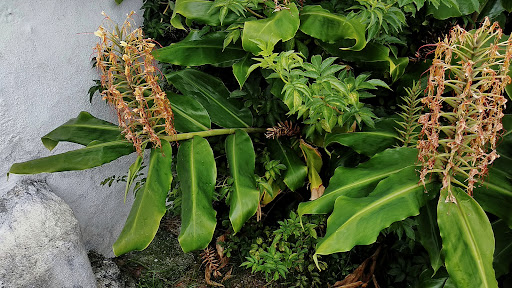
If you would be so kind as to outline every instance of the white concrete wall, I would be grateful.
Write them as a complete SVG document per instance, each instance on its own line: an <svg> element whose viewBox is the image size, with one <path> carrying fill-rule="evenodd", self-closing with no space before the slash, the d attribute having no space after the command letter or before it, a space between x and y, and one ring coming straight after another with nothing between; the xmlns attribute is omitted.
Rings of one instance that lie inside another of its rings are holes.
<svg viewBox="0 0 512 288"><path fill-rule="evenodd" d="M124 187L122 183L109 188L99 185L103 179L113 174L124 175L135 155L126 156L104 166L84 171L24 176L11 175L7 181L6 174L11 164L67 151L80 145L60 144L51 152L45 149L40 140L41 137L66 121L77 116L80 111L87 111L95 116L115 123L115 114L97 95L90 105L87 92L93 83L92 79L98 79L98 73L91 67L92 48L98 38L92 34L102 22L103 17L100 12L104 11L118 22L124 21L126 14L132 10L137 12L135 19L138 25L142 24L141 0L126 0L120 5L115 4L114 0L73 0L69 1L53 0L0 0L0 193L5 192L23 177L33 177L46 180L55 193L63 199L73 210L81 225L82 235L86 247L111 256L111 246L120 232L130 208L132 199L123 204Z"/></svg>

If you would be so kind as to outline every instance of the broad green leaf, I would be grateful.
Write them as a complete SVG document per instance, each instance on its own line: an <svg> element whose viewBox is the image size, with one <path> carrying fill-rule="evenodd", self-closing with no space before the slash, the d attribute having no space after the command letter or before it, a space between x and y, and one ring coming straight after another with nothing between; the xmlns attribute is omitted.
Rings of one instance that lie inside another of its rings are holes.
<svg viewBox="0 0 512 288"><path fill-rule="evenodd" d="M468 195L461 189L456 187L452 187L452 194L456 202L447 201L448 194L447 189L442 189L438 205L438 221L443 247L446 268L451 278L458 287L498 287L495 277L495 273L492 265L494 249L494 238L492 229L486 214L474 199Z"/></svg>
<svg viewBox="0 0 512 288"><path fill-rule="evenodd" d="M373 128L366 126L361 132L343 133L328 133L325 138L324 146L326 147L333 143L338 143L342 145L350 147L357 152L368 156L372 156L375 154L395 145L397 141L397 134L395 129L396 123L394 119L385 119L375 123L375 127Z"/></svg>
<svg viewBox="0 0 512 288"><path fill-rule="evenodd" d="M174 125L176 130L183 133L205 131L211 129L211 123L209 114L203 106L196 100L194 98L181 95L170 92L166 92L168 98L171 104L172 110L174 114Z"/></svg>
<svg viewBox="0 0 512 288"><path fill-rule="evenodd" d="M311 195L311 199L309 200L314 200L320 197L324 192L324 188L322 180L319 174L322 168L323 163L321 155L316 148L313 147L301 139L300 142L300 147L303 153L304 157L306 161L308 172L308 177L310 185Z"/></svg>
<svg viewBox="0 0 512 288"><path fill-rule="evenodd" d="M172 84L182 93L188 97L194 97L208 112L213 123L225 128L245 128L252 126L252 115L247 108L241 108L241 102L234 99L228 99L230 94L228 90L220 79L199 71L192 69L186 69L165 75L168 81Z"/></svg>
<svg viewBox="0 0 512 288"><path fill-rule="evenodd" d="M359 165L355 168L338 167L329 182L329 186L326 189L322 197L313 201L300 203L298 209L298 214L301 216L307 214L323 214L330 213L333 209L336 199L341 196L352 197L363 197L373 190L380 181L408 167L414 167L417 160L417 149L403 147L401 148L389 149L377 154L367 161Z"/></svg>
<svg viewBox="0 0 512 288"><path fill-rule="evenodd" d="M415 287L422 288L457 288L451 279L450 280L448 273L442 266L433 277L434 273L432 269L427 269L422 272L419 277L419 281Z"/></svg>
<svg viewBox="0 0 512 288"><path fill-rule="evenodd" d="M456 6L455 4L451 5L447 5L444 1L440 1L440 5L437 8L433 5L429 3L427 7L427 15L431 14L437 19L442 20L453 17L459 17L464 15L468 15L474 12L479 12L480 10L487 1L485 0L455 0Z"/></svg>
<svg viewBox="0 0 512 288"><path fill-rule="evenodd" d="M506 114L502 119L503 129L505 133L502 136L502 140L501 138L499 142L499 146L497 147L497 151L500 155L500 159L505 159L509 161L512 161L512 115L510 114Z"/></svg>
<svg viewBox="0 0 512 288"><path fill-rule="evenodd" d="M350 47L341 47L341 49L348 49L358 51L364 48L366 44L365 33L366 27L355 18L348 19L344 16L333 14L319 6L308 5L303 8L300 14L300 19L301 23L300 27L301 31L313 37L329 43L347 39L351 39L356 42Z"/></svg>
<svg viewBox="0 0 512 288"><path fill-rule="evenodd" d="M287 41L293 38L299 27L299 13L296 5L293 3L288 6L289 9L285 9L275 12L269 17L265 19L254 20L245 22L244 25L242 39L242 45L245 50L254 54L258 54L261 50L258 46L257 42L266 43L268 44L265 46L273 46L280 41Z"/></svg>
<svg viewBox="0 0 512 288"><path fill-rule="evenodd" d="M61 141L71 142L86 145L95 140L103 142L110 142L122 138L121 131L118 126L106 121L101 120L96 118L87 112L82 111L77 118L71 119L41 138L42 141L45 147L51 151Z"/></svg>
<svg viewBox="0 0 512 288"><path fill-rule="evenodd" d="M240 87L241 88L242 88L249 75L249 68L256 62L250 58L251 54L248 53L242 60L238 62L233 65L233 73Z"/></svg>
<svg viewBox="0 0 512 288"><path fill-rule="evenodd" d="M227 136L225 146L230 174L234 181L232 185L233 190L230 193L230 209L229 216L234 232L237 233L248 219L256 213L258 206L260 194L256 186L254 175L255 165L255 154L253 145L250 137L244 130L237 130L234 134Z"/></svg>
<svg viewBox="0 0 512 288"><path fill-rule="evenodd" d="M279 140L269 141L269 146L273 159L280 160L280 162L286 166L287 168L284 173L283 181L287 186L290 190L294 191L303 186L305 179L307 175L307 167L290 147L291 147L289 142Z"/></svg>
<svg viewBox="0 0 512 288"><path fill-rule="evenodd" d="M501 218L512 228L512 180L508 178L506 173L510 173L512 166L508 166L508 170L502 171L493 166L489 169L489 173L484 182L476 185L473 192L473 197L485 211L493 214ZM503 159L496 159L497 163Z"/></svg>
<svg viewBox="0 0 512 288"><path fill-rule="evenodd" d="M64 171L83 170L99 166L112 161L122 156L130 154L135 151L132 144L125 140L119 140L103 143L99 143L95 145L90 145L84 148L42 158L32 160L25 162L13 164L8 173L17 174L30 174L59 172Z"/></svg>
<svg viewBox="0 0 512 288"><path fill-rule="evenodd" d="M512 12L512 1L502 0L502 5L504 9L508 12Z"/></svg>
<svg viewBox="0 0 512 288"><path fill-rule="evenodd" d="M375 242L381 230L389 226L393 223L418 214L421 207L426 203L428 196L425 192L425 187L418 183L415 167L411 166L379 182L374 191L366 197L356 198L341 196L336 200L333 212L328 219L326 234L317 244L315 255L326 255L341 252L350 251L355 245L367 245ZM431 188L432 184L427 184L427 188Z"/></svg>
<svg viewBox="0 0 512 288"><path fill-rule="evenodd" d="M190 40L184 40L159 49L154 51L153 54L156 60L167 63L184 66L196 66L208 64L216 65L228 63L233 63L234 61L242 59L247 53L242 48L235 44L231 44L224 48L223 43L226 33L218 32L205 36L198 40L188 41Z"/></svg>
<svg viewBox="0 0 512 288"><path fill-rule="evenodd" d="M136 176L140 169L141 165L143 161L143 157L139 154L138 156L135 161L135 162L130 165L126 181L126 186L125 191L124 202L126 202L127 195L130 188Z"/></svg>
<svg viewBox="0 0 512 288"><path fill-rule="evenodd" d="M186 29L181 22L180 15L186 18L188 22L193 21L203 24L214 26L220 26L219 9L211 9L214 2L206 0L176 0L173 12L171 19L171 24L175 27L179 29ZM229 13L226 17L223 22L223 24L229 24L239 17L233 13Z"/></svg>
<svg viewBox="0 0 512 288"><path fill-rule="evenodd" d="M494 233L495 241L495 248L493 260L494 265L493 266L496 272L496 278L497 278L510 272L510 266L512 262L512 231L509 227L506 222L500 219L492 223L492 228Z"/></svg>
<svg viewBox="0 0 512 288"><path fill-rule="evenodd" d="M439 230L437 222L437 200L432 200L420 209L420 214L416 217L418 224L419 240L428 253L430 258L430 263L433 270L430 276L436 273L439 268L444 264L441 254L441 250L442 246L441 239L439 235Z"/></svg>
<svg viewBox="0 0 512 288"><path fill-rule="evenodd" d="M216 165L213 152L207 140L196 135L194 138L181 143L178 151L177 160L177 176L180 182L180 188L182 193L181 212L181 230L178 239L183 251L188 252L205 248L212 239L216 224L216 212L213 208L212 204L217 172Z"/></svg>
<svg viewBox="0 0 512 288"><path fill-rule="evenodd" d="M143 250L150 244L157 232L159 227L161 218L166 214L166 200L170 187L173 178L171 170L172 154L172 148L168 141L161 140L162 148L152 148L149 163L146 182L143 189L136 194L135 200L131 209L124 227L115 243L113 245L113 251L116 256L135 250Z"/></svg>
<svg viewBox="0 0 512 288"><path fill-rule="evenodd" d="M339 44L335 43L336 44L321 43L321 46L334 56L337 56L346 61L350 61L362 63L368 68L387 71L392 78L393 82L397 81L404 73L409 61L407 57L403 57L397 58L390 53L391 51L387 46L376 43L369 43L360 51L355 51L339 50Z"/></svg>

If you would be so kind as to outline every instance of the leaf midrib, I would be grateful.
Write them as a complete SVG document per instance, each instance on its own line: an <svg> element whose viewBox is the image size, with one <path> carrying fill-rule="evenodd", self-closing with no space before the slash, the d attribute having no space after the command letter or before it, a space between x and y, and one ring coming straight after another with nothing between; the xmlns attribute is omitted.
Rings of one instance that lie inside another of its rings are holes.
<svg viewBox="0 0 512 288"><path fill-rule="evenodd" d="M65 124L60 127L67 127L71 128L75 127L86 128L100 129L105 130L110 130L117 131L121 130L116 126L112 125L99 125L81 124Z"/></svg>
<svg viewBox="0 0 512 288"><path fill-rule="evenodd" d="M462 209L460 203L456 203L457 209L459 213L463 219L463 226L469 235L470 237L471 252L475 257L476 255L475 262L478 267L478 273L480 274L483 284L484 282L485 287L489 287L487 282L486 279L485 270L483 266L482 268L482 257L478 248L476 244L476 240L475 239L474 234L470 226L469 221L466 216L466 215ZM449 205L452 203L446 203ZM459 192L462 193L466 193L464 192Z"/></svg>
<svg viewBox="0 0 512 288"><path fill-rule="evenodd" d="M354 182L351 184L343 186L331 192L326 193L325 195L329 195L331 194L338 193L347 189L348 189L369 183L379 179L384 178L392 174L397 173L407 168L416 165L409 165L396 170L390 171L386 173L380 174L374 177L368 177L363 179L365 180L357 182Z"/></svg>
<svg viewBox="0 0 512 288"><path fill-rule="evenodd" d="M411 190L415 189L419 187L417 183L413 184L415 185L410 185L405 188L380 199L372 202L371 204L360 210L355 214L352 216L333 233L331 235L337 234L341 230L347 225L354 219L359 218L358 216L362 214L365 214L365 212L371 209L377 208L387 203L384 202L388 202L389 199L397 197ZM428 184L432 182L432 180L426 182L426 184ZM327 234L326 237L328 237ZM373 196L368 196L371 197Z"/></svg>
<svg viewBox="0 0 512 288"><path fill-rule="evenodd" d="M199 122L195 119L191 117L187 114L185 113L183 109L180 108L175 105L174 104L173 110L174 110L183 117L185 118L199 127L205 129L203 130L207 130L211 129L205 126L201 123Z"/></svg>
<svg viewBox="0 0 512 288"><path fill-rule="evenodd" d="M203 89L198 85L194 82L189 79L182 77L182 79L183 79L192 86L197 88L200 92L201 93L207 97L207 98L212 100L213 101L234 118L238 121L245 127L251 127L241 119L229 109L212 96Z"/></svg>

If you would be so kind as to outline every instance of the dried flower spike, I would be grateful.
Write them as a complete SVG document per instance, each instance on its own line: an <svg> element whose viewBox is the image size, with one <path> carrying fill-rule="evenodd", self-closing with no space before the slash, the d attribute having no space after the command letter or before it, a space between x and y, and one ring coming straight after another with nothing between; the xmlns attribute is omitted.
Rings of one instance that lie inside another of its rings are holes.
<svg viewBox="0 0 512 288"><path fill-rule="evenodd" d="M512 41L510 37L501 42L502 32L497 23L491 25L487 17L481 27L475 31L466 31L457 25L443 41L439 42L435 51L435 57L431 66L426 95L421 101L429 112L420 116L418 122L423 126L418 143L419 159L423 166L419 176L424 183L427 174L436 173L442 176L443 189L448 189L448 201L456 202L451 193L451 185L455 184L464 188L470 196L476 182L481 181L487 173L487 167L499 156L496 152L496 145L502 129L503 110L507 101L503 94L505 86L512 81L507 75L512 54ZM448 87L453 91L444 91Z"/></svg>
<svg viewBox="0 0 512 288"><path fill-rule="evenodd" d="M170 103L165 93L158 84L157 70L155 66L155 61L151 53L155 45L151 39L144 39L141 28L133 29L132 11L121 27L115 25L111 19L103 13L112 28L111 33L101 25L94 34L100 38L94 49L96 53L96 64L101 76L101 84L105 90L102 92L103 98L116 109L120 126L126 138L133 143L139 155L145 143L150 142L157 147L161 146L159 135L163 133L170 135L176 134L173 123L173 114Z"/></svg>
<svg viewBox="0 0 512 288"><path fill-rule="evenodd" d="M267 132L265 134L266 138L276 139L277 138L282 136L286 136L290 137L299 135L300 133L300 128L292 123L288 121L284 121L286 122L279 122L276 126L269 128L267 128Z"/></svg>

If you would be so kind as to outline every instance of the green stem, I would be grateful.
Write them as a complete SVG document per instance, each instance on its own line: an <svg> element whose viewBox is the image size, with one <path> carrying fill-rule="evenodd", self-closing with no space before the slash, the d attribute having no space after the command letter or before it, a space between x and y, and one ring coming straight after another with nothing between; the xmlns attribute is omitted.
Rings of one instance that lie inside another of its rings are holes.
<svg viewBox="0 0 512 288"><path fill-rule="evenodd" d="M265 17L257 13L251 9L247 7L244 8L252 14L261 19L264 19Z"/></svg>
<svg viewBox="0 0 512 288"><path fill-rule="evenodd" d="M190 139L195 136L206 137L222 135L234 134L236 130L242 130L248 133L261 133L266 131L266 128L230 128L226 129L216 129L205 131L185 133L178 134L171 136L161 136L160 138L164 140L171 141L178 141Z"/></svg>

